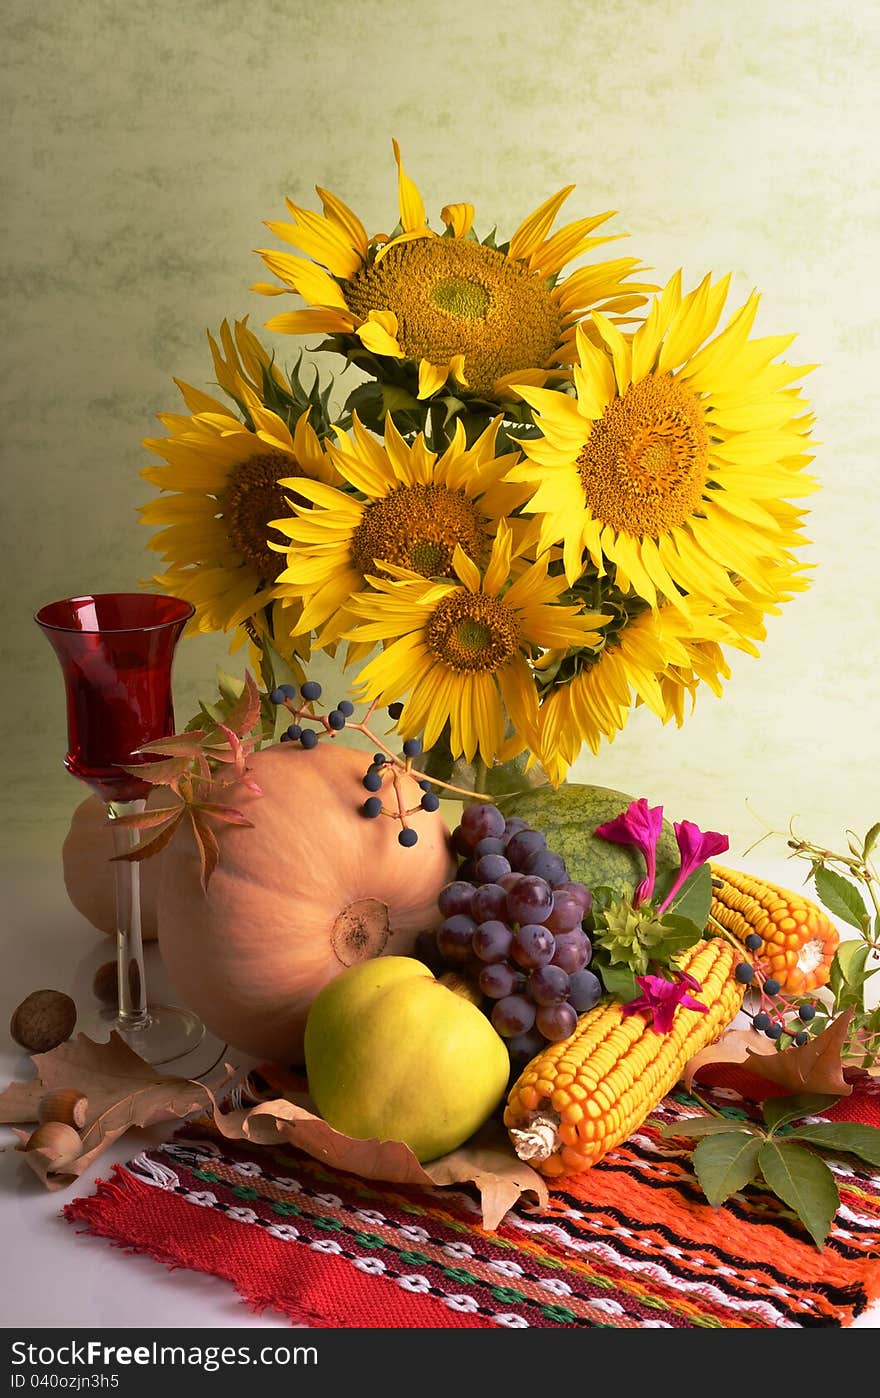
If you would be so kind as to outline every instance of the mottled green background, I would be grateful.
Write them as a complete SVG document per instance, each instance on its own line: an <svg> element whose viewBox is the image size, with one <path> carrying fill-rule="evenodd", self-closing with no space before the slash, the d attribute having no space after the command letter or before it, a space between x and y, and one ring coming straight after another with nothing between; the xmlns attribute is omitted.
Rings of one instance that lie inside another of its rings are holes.
<svg viewBox="0 0 880 1398"><path fill-rule="evenodd" d="M799 331L798 360L822 363L809 382L819 419L817 468L825 486L812 515L816 585L774 621L762 660L733 656L734 676L722 703L706 692L680 733L639 712L614 747L580 761L576 774L666 801L672 812L730 832L735 852L761 832L746 805L779 826L795 811L823 839L878 818L878 472L875 447L878 362L876 95L880 9L868 0L553 0L485 6L464 0L343 0L218 3L5 0L2 10L3 91L3 564L4 812L27 843L56 841L81 790L62 772L63 701L55 660L29 618L39 603L75 592L133 587L149 568L134 508L149 492L138 476L155 412L175 407L172 374L203 384L211 379L204 329L249 311L256 326L278 307L250 294L263 219L280 216L284 194L308 203L316 181L341 194L374 230L395 223L394 134L435 218L446 201L472 200L480 228L509 230L560 184L577 182L568 217L614 207L631 245L664 279L680 265L689 281L732 268L739 300L756 284L765 294L758 326L765 332ZM198 686L209 685L222 644L184 643L176 672L179 714L187 714ZM293 341L279 341L283 361L294 358Z"/></svg>

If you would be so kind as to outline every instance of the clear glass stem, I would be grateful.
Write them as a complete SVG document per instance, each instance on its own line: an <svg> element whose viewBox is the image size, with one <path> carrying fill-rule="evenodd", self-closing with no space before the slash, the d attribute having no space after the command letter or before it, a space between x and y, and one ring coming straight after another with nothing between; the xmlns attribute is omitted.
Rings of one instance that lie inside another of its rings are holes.
<svg viewBox="0 0 880 1398"><path fill-rule="evenodd" d="M118 1001L119 1030L124 1034L145 1029L150 1021L147 1008L142 936L140 890L140 865L135 861L121 860L115 863ZM127 853L139 843L140 833L135 829L113 826L113 837L116 856ZM147 801L112 802L108 809L112 823L120 816L142 813Z"/></svg>

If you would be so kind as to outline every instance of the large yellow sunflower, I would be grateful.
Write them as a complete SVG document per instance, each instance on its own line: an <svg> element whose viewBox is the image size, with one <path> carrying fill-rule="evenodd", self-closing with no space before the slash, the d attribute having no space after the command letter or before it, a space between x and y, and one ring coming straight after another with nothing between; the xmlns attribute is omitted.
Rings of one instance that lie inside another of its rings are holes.
<svg viewBox="0 0 880 1398"><path fill-rule="evenodd" d="M396 564L428 579L452 576L455 550L459 545L480 567L487 562L498 520L511 514L528 496L529 488L502 483L519 453L495 456L499 418L468 449L462 424L457 424L452 441L441 456L429 449L421 433L409 445L387 417L384 444L364 429L355 414L352 435L338 433L338 444L327 443L327 451L340 479L349 489L338 489L322 481L288 482L302 501L293 515L271 521L273 529L290 540L286 563L276 582L278 595L302 600L303 608L300 624L304 630L324 629L317 643L334 644L351 620L346 610L351 598L367 588L366 578L382 563Z"/></svg>
<svg viewBox="0 0 880 1398"><path fill-rule="evenodd" d="M189 413L158 415L169 435L145 440L143 445L162 458L165 464L146 468L141 474L163 493L140 509L143 523L160 528L148 545L165 559L166 571L153 577L154 583L192 602L196 610L188 629L193 632L233 631L242 626L253 640L267 635L283 646L283 638L273 636L267 605L276 597L275 581L284 557L269 547L271 521L296 501L296 482L331 482L337 478L304 412L292 432L277 414L267 409L244 378L231 378L230 385L237 400L243 403L254 428L247 427L224 403L176 379Z"/></svg>
<svg viewBox="0 0 880 1398"><path fill-rule="evenodd" d="M358 217L335 196L318 187L324 215L287 203L293 223L267 222L269 229L307 256L259 249L265 265L285 286L257 282L255 290L272 296L292 289L307 302L309 309L280 314L267 322L268 328L287 333L334 333L350 338L381 358L411 362L418 371L418 397L429 398L452 379L459 390L493 401L518 396L509 389L512 382L543 385L553 378L568 378L574 353L574 326L587 309L597 307L614 321L625 321L653 287L627 281L641 267L637 258L624 258L584 267L557 281L565 265L612 237L592 235L612 214L608 212L574 221L551 236L552 223L574 186L568 186L543 204L523 222L506 246L478 242L472 230L474 206L463 203L447 205L440 215L447 231L440 236L428 226L422 196L403 168L397 142L393 143L398 169L400 233L369 237Z"/></svg>
<svg viewBox="0 0 880 1398"><path fill-rule="evenodd" d="M734 574L762 587L770 582L787 549L800 543L800 514L786 498L807 495L818 487L805 471L812 418L799 391L789 385L811 367L773 363L794 337L748 338L759 300L755 294L735 313L724 330L706 344L719 322L730 279L706 280L683 297L678 273L654 301L647 319L630 340L599 312L591 318L604 344L596 346L581 327L577 333L578 361L574 369L575 398L523 384L520 393L538 414L542 437L521 443L528 459L510 473L511 481L530 482L535 492L526 509L541 516L541 547L563 542L566 575L573 582L581 573L584 549L601 574L612 568L618 586L656 605L661 597L686 612L690 595L732 596Z"/></svg>
<svg viewBox="0 0 880 1398"><path fill-rule="evenodd" d="M400 567L389 567L390 578L371 577L372 590L353 597L349 608L358 622L346 635L357 644L382 642L387 647L362 670L357 683L365 699L383 703L406 699L398 727L405 738L423 734L426 748L435 744L448 721L452 756L473 760L477 750L488 765L535 745L537 734L537 694L529 662L544 649L595 646L606 617L557 602L566 579L548 575L545 558L527 567L510 583L514 532L501 520L484 573L458 546L454 553L454 581L432 581Z"/></svg>

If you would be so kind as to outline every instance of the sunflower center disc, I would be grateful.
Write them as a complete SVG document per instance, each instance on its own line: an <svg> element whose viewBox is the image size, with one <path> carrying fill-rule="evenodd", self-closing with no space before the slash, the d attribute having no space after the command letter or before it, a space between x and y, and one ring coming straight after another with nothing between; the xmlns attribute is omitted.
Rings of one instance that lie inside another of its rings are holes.
<svg viewBox="0 0 880 1398"><path fill-rule="evenodd" d="M708 434L700 401L692 391L669 374L651 375L629 387L623 397L614 400L594 425L577 461L586 502L595 517L615 529L637 536L657 536L683 523L699 508L708 470Z"/></svg>
<svg viewBox="0 0 880 1398"><path fill-rule="evenodd" d="M496 671L516 653L519 642L519 628L515 614L501 599L458 590L440 601L426 627L426 643L437 658L456 671Z"/></svg>
<svg viewBox="0 0 880 1398"><path fill-rule="evenodd" d="M451 576L453 555L457 543L479 563L486 556L488 540L483 517L465 491L453 491L439 484L399 486L384 499L377 501L366 508L352 538L351 550L354 563L363 574L374 572L377 561L389 562L409 569L425 577Z"/></svg>
<svg viewBox="0 0 880 1398"><path fill-rule="evenodd" d="M448 238L424 238L393 246L378 263L365 269L346 285L346 302L357 315L366 319L371 310L392 310L398 319L397 338L406 358L446 366L455 354L465 354L465 371L472 393L493 394L495 380L517 370L548 366L561 339L562 315L545 280L496 250L471 241Z"/></svg>
<svg viewBox="0 0 880 1398"><path fill-rule="evenodd" d="M277 543L286 542L281 534L268 528L269 522L290 513L288 502L288 496L277 481L295 474L295 464L291 458L280 453L268 453L250 459L234 467L222 497L222 510L229 540L235 550L256 569L262 582L273 582L286 565L285 555L271 550L268 541L270 537Z"/></svg>

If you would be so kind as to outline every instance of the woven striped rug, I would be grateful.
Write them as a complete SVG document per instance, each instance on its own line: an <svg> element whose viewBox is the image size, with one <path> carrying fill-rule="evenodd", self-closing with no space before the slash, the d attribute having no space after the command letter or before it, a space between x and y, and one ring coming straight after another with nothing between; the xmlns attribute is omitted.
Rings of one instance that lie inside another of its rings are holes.
<svg viewBox="0 0 880 1398"><path fill-rule="evenodd" d="M65 1208L66 1217L93 1233L164 1262L222 1276L257 1310L271 1308L302 1324L336 1328L423 1327L802 1328L847 1326L880 1292L880 1175L848 1157L830 1161L840 1188L841 1208L824 1252L817 1252L799 1222L778 1200L752 1186L716 1211L707 1205L689 1171L689 1152L647 1124L593 1170L553 1188L549 1208L539 1213L524 1203L510 1212L495 1235L481 1229L477 1206L466 1190L418 1190L379 1185L336 1171L288 1147L257 1147L225 1141L202 1121L117 1169L113 1179ZM873 1087L834 1110L874 1123L880 1119L880 1093ZM653 1117L671 1122L703 1109L681 1091L666 1098ZM732 1116L745 1115L748 1106L735 1088L706 1089L715 1106Z"/></svg>

